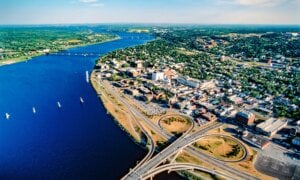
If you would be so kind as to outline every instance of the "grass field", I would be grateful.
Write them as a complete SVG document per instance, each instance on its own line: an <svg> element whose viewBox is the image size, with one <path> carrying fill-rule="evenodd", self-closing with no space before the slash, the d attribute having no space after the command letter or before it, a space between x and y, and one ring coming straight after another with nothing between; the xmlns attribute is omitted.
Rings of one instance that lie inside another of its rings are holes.
<svg viewBox="0 0 300 180"><path fill-rule="evenodd" d="M244 151L242 145L236 140L227 136L208 136L210 137L205 137L195 143L195 145L199 150L204 152L218 159L228 161L236 161L240 159L244 156Z"/></svg>
<svg viewBox="0 0 300 180"><path fill-rule="evenodd" d="M169 117L162 120L160 124L162 128L163 128L169 132L175 135L180 135L185 132L189 129L191 125L191 121L189 119L179 116L171 116L173 117Z"/></svg>

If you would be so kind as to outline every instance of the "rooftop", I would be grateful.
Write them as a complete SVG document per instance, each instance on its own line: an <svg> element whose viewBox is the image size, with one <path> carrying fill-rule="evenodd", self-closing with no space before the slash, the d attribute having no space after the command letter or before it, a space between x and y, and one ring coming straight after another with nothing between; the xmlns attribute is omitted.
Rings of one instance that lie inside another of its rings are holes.
<svg viewBox="0 0 300 180"><path fill-rule="evenodd" d="M287 124L287 120L280 120L273 118L271 118L257 125L257 129L258 128L266 132L272 132L280 130L283 126Z"/></svg>
<svg viewBox="0 0 300 180"><path fill-rule="evenodd" d="M247 131L243 136L242 139L251 144L255 146L263 149L266 146L271 142L266 138L252 133Z"/></svg>

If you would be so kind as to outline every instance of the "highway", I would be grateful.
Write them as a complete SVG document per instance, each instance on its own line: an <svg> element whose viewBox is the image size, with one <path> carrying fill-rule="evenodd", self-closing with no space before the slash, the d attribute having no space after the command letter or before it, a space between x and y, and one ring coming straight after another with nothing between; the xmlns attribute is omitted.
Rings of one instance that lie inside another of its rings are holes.
<svg viewBox="0 0 300 180"><path fill-rule="evenodd" d="M164 162L171 156L197 140L201 137L202 137L204 133L219 126L219 122L215 124L207 127L203 129L192 134L186 136L175 141L170 145L151 159L145 163L141 166L132 171L128 172L130 173L122 179L142 179L145 174L146 174L152 169L156 167L160 164Z"/></svg>
<svg viewBox="0 0 300 180"><path fill-rule="evenodd" d="M156 175L165 171L170 171L187 170L198 170L209 173L219 175L217 176L222 177L226 179L231 179L231 180L235 179L233 177L228 175L221 172L220 172L203 167L198 165L187 163L175 163L171 164L168 164L160 166L154 169L153 169L143 176L142 179L150 179ZM238 180L237 178L236 180Z"/></svg>
<svg viewBox="0 0 300 180"><path fill-rule="evenodd" d="M188 146L202 136L206 132L210 130L221 126L223 123L217 123L207 127L189 136L182 136L175 141L161 152L145 163L139 165L139 167L133 169L126 175L121 179L140 179L142 176L144 174L151 169L156 167L162 162L168 159L171 155L175 154L179 150L186 146L185 150L190 154L201 160L211 164L216 167L224 170L230 173L234 176L244 179L259 179L247 173L239 171L233 168L221 161L216 159L211 158L210 156L197 150L194 146ZM154 123L129 103L116 92L112 89L110 84L107 82L109 85L105 87L111 89L109 92L111 93L128 108L135 117L145 122L150 129L170 141L172 140L172 136L167 133L156 124ZM101 81L96 81L99 83Z"/></svg>
<svg viewBox="0 0 300 180"><path fill-rule="evenodd" d="M137 117L134 117L135 121L136 122L138 126L146 136L147 137L147 141L150 143L150 147L148 147L149 150L146 156L135 166L133 170L134 170L139 167L143 164L148 160L151 158L155 151L155 144L152 138L144 128L141 124L136 118Z"/></svg>

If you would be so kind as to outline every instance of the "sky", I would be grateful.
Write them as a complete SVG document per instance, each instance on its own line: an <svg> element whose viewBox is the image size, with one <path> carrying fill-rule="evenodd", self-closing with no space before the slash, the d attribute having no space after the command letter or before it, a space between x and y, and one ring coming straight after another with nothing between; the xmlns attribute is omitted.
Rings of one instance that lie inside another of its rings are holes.
<svg viewBox="0 0 300 180"><path fill-rule="evenodd" d="M0 24L57 24L92 23L181 23L196 24L296 24L300 25L300 0L0 0Z"/></svg>

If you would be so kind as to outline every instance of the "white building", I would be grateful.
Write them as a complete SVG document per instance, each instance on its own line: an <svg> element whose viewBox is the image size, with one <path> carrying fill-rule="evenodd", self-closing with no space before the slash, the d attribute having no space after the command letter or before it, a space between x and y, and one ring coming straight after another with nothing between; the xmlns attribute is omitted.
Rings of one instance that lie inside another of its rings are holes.
<svg viewBox="0 0 300 180"><path fill-rule="evenodd" d="M164 72L153 72L152 75L152 80L154 81L163 80L164 78Z"/></svg>
<svg viewBox="0 0 300 180"><path fill-rule="evenodd" d="M271 118L261 123L256 126L256 130L263 133L264 134L270 137L274 135L283 128L287 125L287 120L278 120L274 118Z"/></svg>
<svg viewBox="0 0 300 180"><path fill-rule="evenodd" d="M199 80L187 77L186 77L181 76L177 78L177 81L182 84L188 86L195 88L199 88L200 84L200 81Z"/></svg>
<svg viewBox="0 0 300 180"><path fill-rule="evenodd" d="M44 49L43 52L45 53L49 53L50 51L50 49Z"/></svg>

